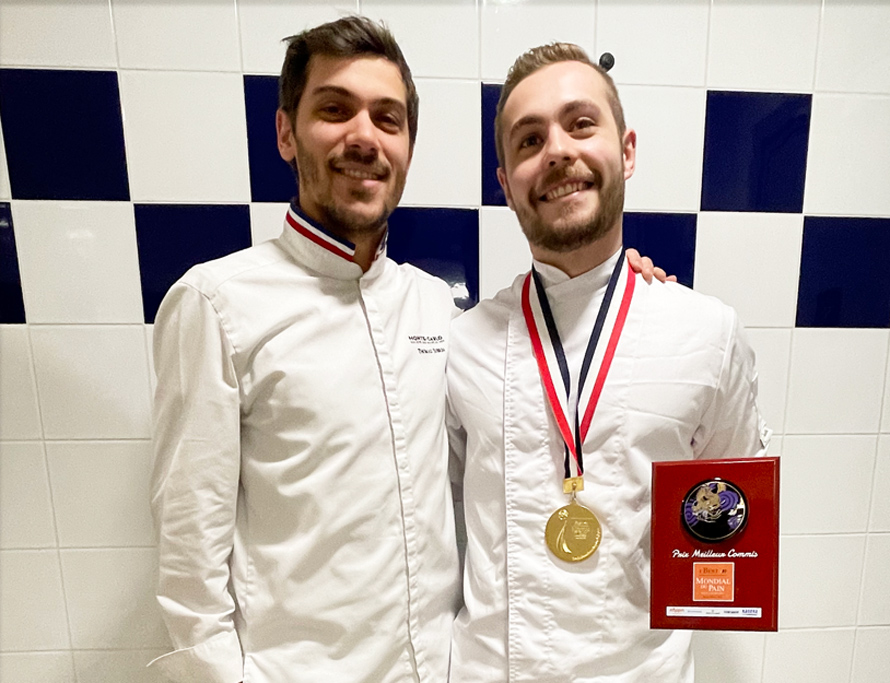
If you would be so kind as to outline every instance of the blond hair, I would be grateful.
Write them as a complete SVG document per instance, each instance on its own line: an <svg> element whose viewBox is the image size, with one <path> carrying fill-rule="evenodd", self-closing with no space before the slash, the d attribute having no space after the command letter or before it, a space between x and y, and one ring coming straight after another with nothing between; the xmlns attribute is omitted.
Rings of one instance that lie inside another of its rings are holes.
<svg viewBox="0 0 890 683"><path fill-rule="evenodd" d="M520 82L543 67L566 61L576 61L589 65L602 76L607 85L609 104L618 129L619 135L623 138L626 127L623 110L614 81L602 67L591 61L586 52L577 44L555 42L528 50L517 58L509 70L497 104L495 123L495 141L499 166L504 167L503 123L502 118L504 107L511 93Z"/></svg>

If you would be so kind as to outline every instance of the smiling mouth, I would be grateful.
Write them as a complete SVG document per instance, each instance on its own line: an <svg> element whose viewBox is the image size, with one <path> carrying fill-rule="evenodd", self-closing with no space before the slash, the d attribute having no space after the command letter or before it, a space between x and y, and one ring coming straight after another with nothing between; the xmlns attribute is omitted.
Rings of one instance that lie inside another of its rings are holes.
<svg viewBox="0 0 890 683"><path fill-rule="evenodd" d="M384 177L382 174L374 173L365 170L349 168L344 168L342 169L337 169L338 172L350 178L361 180L380 180Z"/></svg>
<svg viewBox="0 0 890 683"><path fill-rule="evenodd" d="M569 194L592 188L594 184L589 181L576 181L574 182L562 184L552 189L539 197L540 201L545 202L554 201Z"/></svg>

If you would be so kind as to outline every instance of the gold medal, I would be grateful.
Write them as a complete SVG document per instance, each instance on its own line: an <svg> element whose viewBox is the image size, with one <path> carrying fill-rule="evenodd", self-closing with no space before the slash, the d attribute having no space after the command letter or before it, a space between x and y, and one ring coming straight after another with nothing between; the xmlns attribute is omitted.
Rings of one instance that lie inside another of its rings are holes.
<svg viewBox="0 0 890 683"><path fill-rule="evenodd" d="M557 558L567 562L580 562L591 556L597 549L600 543L602 535L600 524L593 512L575 501L573 497L570 503L554 512L548 520L545 530L545 538L548 547Z"/></svg>

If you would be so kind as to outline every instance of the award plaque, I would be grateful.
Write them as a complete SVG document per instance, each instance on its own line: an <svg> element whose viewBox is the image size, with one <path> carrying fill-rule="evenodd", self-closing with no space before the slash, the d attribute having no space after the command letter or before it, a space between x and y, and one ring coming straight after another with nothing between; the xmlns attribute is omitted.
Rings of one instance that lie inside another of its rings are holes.
<svg viewBox="0 0 890 683"><path fill-rule="evenodd" d="M778 584L779 460L774 457L741 459L653 462L652 485L650 627L675 629L777 631Z"/></svg>

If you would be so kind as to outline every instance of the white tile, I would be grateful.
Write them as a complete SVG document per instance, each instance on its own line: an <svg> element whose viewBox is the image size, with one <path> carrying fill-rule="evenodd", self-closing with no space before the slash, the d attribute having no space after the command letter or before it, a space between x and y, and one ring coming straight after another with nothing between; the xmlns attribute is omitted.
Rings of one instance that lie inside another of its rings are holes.
<svg viewBox="0 0 890 683"><path fill-rule="evenodd" d="M65 683L76 683L71 652L28 652L26 653L0 653L0 680L12 683L18 682Z"/></svg>
<svg viewBox="0 0 890 683"><path fill-rule="evenodd" d="M782 3L766 3L755 0L714 0L711 11L707 77L707 85L712 88L780 92L810 92L813 86L821 0L799 0Z"/></svg>
<svg viewBox="0 0 890 683"><path fill-rule="evenodd" d="M481 207L479 216L480 299L491 298L500 290L510 286L517 275L528 272L531 266L532 259L528 244L514 213L508 207Z"/></svg>
<svg viewBox="0 0 890 683"><path fill-rule="evenodd" d="M422 104L420 108L417 139L405 190L400 204L414 206L451 206L474 207L481 203L481 139L479 131L481 116L481 102L479 82L416 79L416 85Z"/></svg>
<svg viewBox="0 0 890 683"><path fill-rule="evenodd" d="M746 336L755 353L758 378L758 406L768 425L775 435L783 433L787 398L788 375L790 364L791 342L792 331L788 329L764 329L745 329ZM778 453L775 449L776 444L771 443L770 454Z"/></svg>
<svg viewBox="0 0 890 683"><path fill-rule="evenodd" d="M60 550L65 590L71 627L72 644L75 649L104 649L165 648L168 642L155 598L155 590L157 575L157 560L156 549Z"/></svg>
<svg viewBox="0 0 890 683"><path fill-rule="evenodd" d="M768 455L773 457L777 456L781 456L784 450L784 436L773 434L771 438L767 453Z"/></svg>
<svg viewBox="0 0 890 683"><path fill-rule="evenodd" d="M882 1L864 2L852 2L848 0L825 0L816 74L816 89L822 91L849 92L864 92L890 94L890 51L887 38L890 25L890 5Z"/></svg>
<svg viewBox="0 0 890 683"><path fill-rule="evenodd" d="M0 2L0 25L3 29L0 44L0 63L4 66L27 66L113 68L117 65L111 17L108 0L81 0L77 2Z"/></svg>
<svg viewBox="0 0 890 683"><path fill-rule="evenodd" d="M597 58L601 52L611 52L615 58L615 65L610 73L619 84L627 83L696 86L704 86L707 45L709 4L708 0L690 0L680 3L627 2L623 0L599 0L597 4L596 29Z"/></svg>
<svg viewBox="0 0 890 683"><path fill-rule="evenodd" d="M383 20L396 38L411 69L413 77L479 78L479 20L475 0L452 0L443 3L439 0L425 0L418 2L375 0L361 0L361 12L375 20Z"/></svg>
<svg viewBox="0 0 890 683"><path fill-rule="evenodd" d="M22 325L0 325L0 439L8 440L27 439L38 439L42 437L42 432L29 333L29 327Z"/></svg>
<svg viewBox="0 0 890 683"><path fill-rule="evenodd" d="M70 648L60 572L58 550L7 550L0 552L0 651L57 650Z"/></svg>
<svg viewBox="0 0 890 683"><path fill-rule="evenodd" d="M30 328L46 438L53 439L126 438L150 438L150 395L143 326L37 326Z"/></svg>
<svg viewBox="0 0 890 683"><path fill-rule="evenodd" d="M872 504L869 525L869 531L876 532L890 532L890 435L881 435L878 440L877 460L874 475L874 484L871 496Z"/></svg>
<svg viewBox="0 0 890 683"><path fill-rule="evenodd" d="M890 627L881 627L877 628L861 628L857 630L854 651L853 674L850 683L873 683L890 680L890 658L888 654L890 650Z"/></svg>
<svg viewBox="0 0 890 683"><path fill-rule="evenodd" d="M288 208L288 203L251 203L249 207L251 228L251 236L253 245L278 237L282 234L285 216Z"/></svg>
<svg viewBox="0 0 890 683"><path fill-rule="evenodd" d="M876 123L890 121L890 97L882 96L817 94L813 96L804 202L804 213L849 216L890 216L890 194L886 190L885 178L890 177L890 135L877 134ZM850 145L852 140L868 141L864 144Z"/></svg>
<svg viewBox="0 0 890 683"><path fill-rule="evenodd" d="M868 525L869 503L877 444L877 436L824 435L820 436L786 436L781 461L781 506L782 534L848 533L865 532Z"/></svg>
<svg viewBox="0 0 890 683"><path fill-rule="evenodd" d="M240 74L120 71L120 81L131 195L134 201L245 202L249 200L249 184L245 110L242 78Z"/></svg>
<svg viewBox="0 0 890 683"><path fill-rule="evenodd" d="M333 0L326 2L321 0L238 0L238 18L241 38L242 60L244 72L252 74L280 74L287 46L283 39L323 23L335 20L344 15L358 13L358 0Z"/></svg>
<svg viewBox="0 0 890 683"><path fill-rule="evenodd" d="M83 682L102 681L117 681L129 683L166 683L167 679L161 676L156 667L146 668L149 661L167 652L164 650L86 650L73 653L78 680Z"/></svg>
<svg viewBox="0 0 890 683"><path fill-rule="evenodd" d="M148 361L150 392L150 396L153 397L156 389L156 381L157 379L154 365L153 350L153 324L147 324L144 326L146 345L146 350Z"/></svg>
<svg viewBox="0 0 890 683"><path fill-rule="evenodd" d="M39 442L0 442L0 548L47 548L56 546L56 536L53 518L53 509L43 445Z"/></svg>
<svg viewBox="0 0 890 683"><path fill-rule="evenodd" d="M888 357L888 361L886 364L886 376L884 384L884 395L882 403L883 409L881 423L881 431L884 433L890 433L890 357Z"/></svg>
<svg viewBox="0 0 890 683"><path fill-rule="evenodd" d="M634 129L637 134L636 164L634 174L627 182L625 210L674 211L697 212L700 204L704 131L706 102L704 89L634 86L620 86L620 97L624 107L627 126Z"/></svg>
<svg viewBox="0 0 890 683"><path fill-rule="evenodd" d="M514 2L503 0L481 0L481 61L482 79L491 82L503 82L510 67L520 54L533 47L556 41L576 43L585 49L594 61L599 57L594 55L595 4L587 0L527 0L523 2Z"/></svg>
<svg viewBox="0 0 890 683"><path fill-rule="evenodd" d="M2 127L0 127L0 200L9 200L11 197L11 189L6 158L5 145L2 131Z"/></svg>
<svg viewBox="0 0 890 683"><path fill-rule="evenodd" d="M780 538L780 574L779 623L782 629L795 628L850 626L855 625L858 610L859 590L865 550L865 535L834 535L830 536L793 536Z"/></svg>
<svg viewBox="0 0 890 683"><path fill-rule="evenodd" d="M695 290L716 296L735 308L746 327L793 327L795 323L804 217L798 214L741 213L735 212L702 212L698 218L696 238Z"/></svg>
<svg viewBox="0 0 890 683"><path fill-rule="evenodd" d="M240 71L239 37L235 3L231 0L202 0L198 2L156 4L139 0L112 0L113 16L120 64L122 68L145 69L228 71Z"/></svg>
<svg viewBox="0 0 890 683"><path fill-rule="evenodd" d="M859 624L870 625L890 625L890 572L886 571L890 563L890 532L881 534L870 534L867 540L865 558L865 567L860 608Z"/></svg>
<svg viewBox="0 0 890 683"><path fill-rule="evenodd" d="M695 631L693 635L693 649L695 660L695 683L749 683L760 680L763 665L765 638L764 633L749 633L709 631Z"/></svg>
<svg viewBox="0 0 890 683"><path fill-rule="evenodd" d="M12 206L24 298L29 323L140 323L143 319L140 279L133 206L128 202L15 201Z"/></svg>
<svg viewBox="0 0 890 683"><path fill-rule="evenodd" d="M789 393L785 433L810 434L843 433L877 433L880 417L880 402L883 389L883 372L888 342L888 330L796 328L793 332Z"/></svg>
<svg viewBox="0 0 890 683"><path fill-rule="evenodd" d="M57 521L60 547L153 546L155 541L149 506L149 482L152 458L151 441L98 441L46 442L48 464Z"/></svg>
<svg viewBox="0 0 890 683"><path fill-rule="evenodd" d="M848 680L852 659L854 630L844 630L784 632L768 634L767 639L763 683L787 683L791 682L822 683L840 683Z"/></svg>

